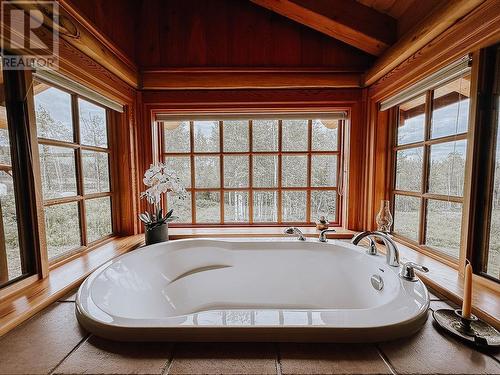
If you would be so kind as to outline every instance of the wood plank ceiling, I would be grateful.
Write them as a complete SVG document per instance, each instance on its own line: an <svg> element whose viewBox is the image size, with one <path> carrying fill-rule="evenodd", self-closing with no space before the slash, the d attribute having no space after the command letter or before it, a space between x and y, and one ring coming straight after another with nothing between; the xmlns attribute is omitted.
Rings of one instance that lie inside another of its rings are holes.
<svg viewBox="0 0 500 375"><path fill-rule="evenodd" d="M314 0L251 0L252 2L291 19L297 22L314 29L370 54L379 57L396 39L396 20L371 8L351 0L336 1Z"/></svg>
<svg viewBox="0 0 500 375"><path fill-rule="evenodd" d="M316 69L327 72L365 74L360 86L370 85L408 58L481 4L498 0L246 0L147 0L60 0L65 4L73 4L96 26L96 30L102 30L136 65L140 74L153 71L176 72L180 69L197 69L205 75L205 69L270 69L274 72L280 69L292 69L294 74L302 69L309 71ZM110 12L111 5L118 8L120 12Z"/></svg>
<svg viewBox="0 0 500 375"><path fill-rule="evenodd" d="M369 7L373 8L379 12L386 14L398 20L410 7L417 0L357 0L357 2Z"/></svg>

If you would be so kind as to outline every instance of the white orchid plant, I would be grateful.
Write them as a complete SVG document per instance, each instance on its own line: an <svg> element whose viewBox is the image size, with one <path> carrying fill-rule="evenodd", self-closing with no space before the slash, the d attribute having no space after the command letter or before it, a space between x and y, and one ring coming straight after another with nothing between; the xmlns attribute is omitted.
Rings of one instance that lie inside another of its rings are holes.
<svg viewBox="0 0 500 375"><path fill-rule="evenodd" d="M175 172L169 170L165 164L159 163L151 166L144 174L143 182L147 187L146 191L141 193L141 198L145 198L152 207L152 212L147 211L139 215L139 219L145 224L147 230L151 230L159 226L177 219L173 214L173 209L171 209L164 215L161 206L161 199L163 194L170 194L172 198L186 199L186 192Z"/></svg>

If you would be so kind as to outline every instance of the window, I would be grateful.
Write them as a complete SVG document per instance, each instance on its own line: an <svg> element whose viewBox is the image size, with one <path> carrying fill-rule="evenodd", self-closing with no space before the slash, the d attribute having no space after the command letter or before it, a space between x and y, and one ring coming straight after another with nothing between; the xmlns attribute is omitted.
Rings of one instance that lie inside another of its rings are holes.
<svg viewBox="0 0 500 375"><path fill-rule="evenodd" d="M108 237L113 233L112 217L111 213L112 199L110 175L110 148L108 142L108 116L107 109L70 92L65 91L37 80L34 87L35 95L34 99L39 150L43 200L44 204L47 248L49 261L54 261L71 252L80 250L98 241Z"/></svg>
<svg viewBox="0 0 500 375"><path fill-rule="evenodd" d="M482 62L478 89L481 94L478 100L478 107L482 110L478 128L478 142L481 146L475 155L478 167L474 169L473 180L476 187L479 204L475 210L476 221L472 231L474 240L475 251L472 255L473 267L481 275L500 282L500 95L500 46L496 45L482 51Z"/></svg>
<svg viewBox="0 0 500 375"><path fill-rule="evenodd" d="M500 133L499 129L500 123L500 98L498 95L498 88L495 99L496 117L494 120L495 125L494 132L496 132L496 137L493 138L495 143L492 166L493 168L493 183L490 206L490 219L488 222L490 223L488 241L487 251L484 253L482 265L482 271L487 275L493 278L500 279ZM500 72L497 71L497 85L499 80L498 76Z"/></svg>
<svg viewBox="0 0 500 375"><path fill-rule="evenodd" d="M395 164L393 191L394 223L393 232L409 241L439 253L455 261L459 259L466 155L469 111L470 83L470 73L450 81L400 105L397 110L397 122L393 157Z"/></svg>
<svg viewBox="0 0 500 375"><path fill-rule="evenodd" d="M13 152L11 152L11 141L9 133L9 123L7 115L6 93L4 75L0 68L0 95L1 99L0 104L0 286L26 275L30 272L21 247L20 234L18 226L18 212L15 181L17 178L14 173L13 162Z"/></svg>
<svg viewBox="0 0 500 375"><path fill-rule="evenodd" d="M338 193L338 179L340 167L342 120L330 119L271 119L221 120L165 121L161 123L163 159L177 174L188 191L188 199L182 201L167 199L167 207L176 209L174 215L179 217L176 223L201 225L214 224L259 224L263 225L289 223L311 224L320 216L325 216L333 223L339 223L340 197Z"/></svg>

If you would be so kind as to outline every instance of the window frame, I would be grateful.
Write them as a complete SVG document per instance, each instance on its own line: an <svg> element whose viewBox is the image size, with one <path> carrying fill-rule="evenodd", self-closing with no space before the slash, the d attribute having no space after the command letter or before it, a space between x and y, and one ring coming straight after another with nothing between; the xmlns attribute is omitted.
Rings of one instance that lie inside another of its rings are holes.
<svg viewBox="0 0 500 375"><path fill-rule="evenodd" d="M484 57L486 64L490 65L481 72L487 82L489 73L493 75L492 83L488 93L489 105L488 117L491 128L490 148L485 147L488 158L487 171L488 175L488 179L485 185L486 197L486 206L487 222L489 224L484 226L484 242L480 252L478 251L474 260L474 264L478 269L478 273L482 276L500 283L500 275L497 277L492 276L487 273L488 258L490 250L490 244L491 238L493 209L492 204L493 200L496 160L496 151L499 146L497 143L499 131L500 133L499 106L498 99L500 91L500 44L497 44L484 53L489 55ZM488 64L493 60L497 67L490 70L493 64Z"/></svg>
<svg viewBox="0 0 500 375"><path fill-rule="evenodd" d="M500 125L497 121L498 111L498 103L494 99L499 96L500 86L500 67L494 67L500 60L500 43L478 51L477 88L478 96L476 110L477 123L475 134L475 151L473 155L474 166L471 178L471 185L472 195L476 200L475 204L471 210L469 245L467 251L467 258L471 260L474 272L496 288L500 285L500 279L486 273L487 261L490 240L493 192L495 173L496 141L497 134L500 130Z"/></svg>
<svg viewBox="0 0 500 375"><path fill-rule="evenodd" d="M469 157L469 150L470 134L473 130L471 122L474 98L472 84L469 99L468 127L466 132L433 138L431 136L433 104L433 94L435 90L457 79L454 77L416 96L425 95L424 112L424 137L422 141L401 145L397 145L397 131L399 124L399 105L390 110L391 121L393 125L391 129L391 170L390 199L392 211L395 214L395 202L396 196L413 197L420 199L417 241L416 241L394 231L394 223L390 233L396 238L454 267L461 263L463 243L459 244L457 259L441 250L425 243L428 212L427 208L429 200L436 201L458 203L462 204L461 233L459 237L463 238L462 232L468 228L464 225L464 218L467 203L466 188L468 183L467 176L467 165ZM464 175L464 188L462 196L457 196L432 193L428 192L429 185L430 159L430 146L463 140L467 141L465 168ZM420 191L415 192L396 189L397 161L397 151L416 148L422 146L423 158ZM474 78L470 70L471 82Z"/></svg>
<svg viewBox="0 0 500 375"><path fill-rule="evenodd" d="M70 95L71 101L71 116L73 135L73 141L71 142L39 137L35 132L37 146L42 145L60 147L68 149L72 149L75 154L75 174L77 194L71 197L43 199L43 192L40 192L42 201L42 209L44 217L46 208L67 203L77 203L79 213L80 233L81 245L73 249L67 251L51 259L48 256L48 247L45 241L45 248L50 269L73 258L74 256L105 242L116 236L116 229L115 216L113 210L115 199L116 201L113 177L113 170L114 166L112 138L112 118L110 109L95 101L65 88L38 77L33 79L33 86L35 86L35 82L41 83L57 89ZM106 129L107 141L107 148L96 146L86 145L81 143L79 107L78 100L81 99L105 110ZM86 195L84 187L83 160L82 151L92 151L108 154L108 166L109 192L90 193ZM94 241L88 241L87 228L86 208L85 201L104 197L110 197L110 215L112 227L111 233ZM36 115L36 109L33 104L34 116ZM35 130L37 130L36 119L35 122ZM41 164L39 159L37 163ZM37 95L34 93L33 98Z"/></svg>
<svg viewBox="0 0 500 375"><path fill-rule="evenodd" d="M32 134L31 98L26 93L30 91L31 81L31 71L2 70L5 89L5 102L11 159L10 169L13 176L14 192L18 225L17 224L21 265L23 274L0 284L0 290L6 290L14 287L18 284L28 283L38 278L38 275L44 275L46 269L41 251L43 247L40 242L43 233L37 213L41 206L38 193L36 178L34 178L33 171L37 169L38 161L30 157Z"/></svg>
<svg viewBox="0 0 500 375"><path fill-rule="evenodd" d="M312 151L312 121L317 118L327 118L327 114L322 113L322 116L317 116L313 113L305 113L300 119L307 120L308 146L306 151L282 151L282 120L287 120L287 116L282 114L270 114L265 118L260 114L245 114L237 117L220 115L217 120L211 119L218 122L219 132L219 152L194 152L194 121L205 120L196 115L190 116L183 115L185 121L189 121L190 133L190 151L185 153L174 152L170 153L164 151L164 130L162 121L155 121L155 128L158 136L157 149L160 161L164 162L166 157L189 156L191 165L191 187L186 189L191 195L191 223L170 223L174 227L184 228L215 227L247 227L251 226L272 227L287 225L314 226L315 222L311 220L311 191L336 191L336 216L334 221L330 221L331 226L342 226L343 213L343 194L338 193L343 189L343 176L341 172L344 167L344 145L345 127L349 117L349 111L345 120L339 120L336 151ZM224 188L224 155L235 156L249 156L249 187L243 188ZM306 187L282 187L282 159L283 155L307 155L307 166L308 174ZM220 187L216 188L195 188L194 183L195 174L194 161L195 156L219 156ZM248 122L249 151L243 152L223 151L223 122L237 120L237 118ZM312 187L312 155L337 155L336 187ZM253 121L261 119L272 120L278 120L278 151L253 151ZM253 187L253 155L278 156L278 174L276 187ZM196 201L195 192L220 192L220 221L216 223L196 223ZM268 191L277 192L277 222L253 222L253 195L254 191ZM282 207L282 197L283 191L306 191L306 222L283 222ZM232 191L241 192L248 192L248 222L224 222L224 193ZM167 209L165 199L162 206ZM293 119L299 119L295 114Z"/></svg>

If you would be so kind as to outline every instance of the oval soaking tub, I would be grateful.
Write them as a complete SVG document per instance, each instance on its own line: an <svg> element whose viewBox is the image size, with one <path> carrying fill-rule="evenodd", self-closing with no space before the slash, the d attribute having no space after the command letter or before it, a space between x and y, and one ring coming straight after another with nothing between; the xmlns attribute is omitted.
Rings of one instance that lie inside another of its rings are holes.
<svg viewBox="0 0 500 375"><path fill-rule="evenodd" d="M411 282L398 277L398 268L386 265L384 256L367 256L364 248L338 241L323 243L313 240L267 239L237 240L191 239L173 241L144 247L119 257L102 266L85 280L77 294L76 312L79 322L89 331L99 336L116 340L148 341L293 341L366 342L388 340L412 334L426 322L429 300L427 289L421 281ZM382 283L372 282L373 275L384 283L382 289L378 290Z"/></svg>

